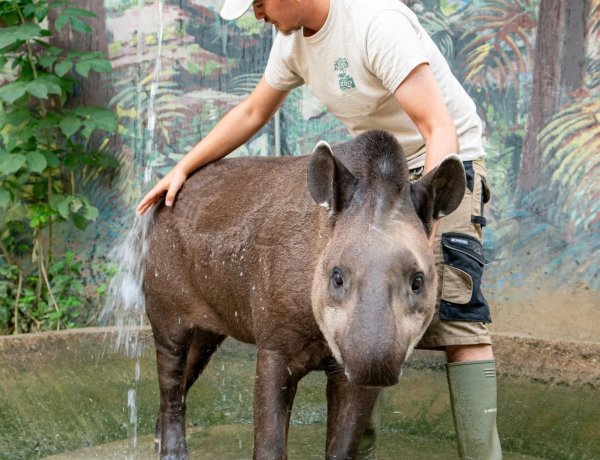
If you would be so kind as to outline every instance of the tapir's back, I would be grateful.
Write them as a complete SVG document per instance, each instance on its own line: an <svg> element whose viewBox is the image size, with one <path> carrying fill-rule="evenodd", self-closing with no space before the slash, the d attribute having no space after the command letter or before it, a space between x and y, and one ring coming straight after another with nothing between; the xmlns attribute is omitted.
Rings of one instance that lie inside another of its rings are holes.
<svg viewBox="0 0 600 460"><path fill-rule="evenodd" d="M319 207L312 200L307 188L307 173L308 157L284 157L280 158L243 158L222 160L202 168L186 181L172 208L161 206L156 212L146 268L145 287L149 316L158 315L163 319L178 314L170 320L200 323L215 331L252 343L261 338L254 334L269 334L286 315L277 314L282 309L292 309L292 315L304 316L310 308L310 286L316 254L320 246Z"/></svg>

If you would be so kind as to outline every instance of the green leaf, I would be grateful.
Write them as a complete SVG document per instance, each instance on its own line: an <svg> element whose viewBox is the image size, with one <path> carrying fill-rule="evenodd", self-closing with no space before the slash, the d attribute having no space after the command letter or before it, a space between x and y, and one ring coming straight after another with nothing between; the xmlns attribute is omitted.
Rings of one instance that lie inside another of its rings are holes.
<svg viewBox="0 0 600 460"><path fill-rule="evenodd" d="M55 67L55 72L59 77L63 77L65 75L71 70L73 66L72 62L68 60L64 60L64 61L58 63Z"/></svg>
<svg viewBox="0 0 600 460"><path fill-rule="evenodd" d="M81 126L81 121L79 118L71 116L66 116L60 123L60 128L63 133L66 137L70 137L78 131Z"/></svg>
<svg viewBox="0 0 600 460"><path fill-rule="evenodd" d="M93 206L88 202L87 201L86 206L83 215L86 219L90 221L94 221L98 218L99 214L99 212L97 208Z"/></svg>
<svg viewBox="0 0 600 460"><path fill-rule="evenodd" d="M39 173L43 172L46 168L48 164L46 158L43 154L36 152L30 152L26 158L27 164L30 170L34 172Z"/></svg>
<svg viewBox="0 0 600 460"><path fill-rule="evenodd" d="M70 18L69 16L64 14L60 14L56 19L54 25L57 31L59 31L69 22Z"/></svg>
<svg viewBox="0 0 600 460"><path fill-rule="evenodd" d="M57 59L55 56L51 56L47 55L46 56L42 56L38 58L38 61L41 66L45 67L49 67L55 63Z"/></svg>
<svg viewBox="0 0 600 460"><path fill-rule="evenodd" d="M96 18L97 16L96 14L91 11L83 9L77 8L66 8L63 13L68 15L72 17L85 17Z"/></svg>
<svg viewBox="0 0 600 460"><path fill-rule="evenodd" d="M91 69L91 63L88 61L79 61L75 66L75 68L77 72L78 73L84 77L88 77L89 73Z"/></svg>
<svg viewBox="0 0 600 460"><path fill-rule="evenodd" d="M59 78L54 75L50 74L41 74L37 80L45 85L47 90L48 94L53 94L60 95L62 94L61 81Z"/></svg>
<svg viewBox="0 0 600 460"><path fill-rule="evenodd" d="M14 125L12 126L17 126L21 124L30 119L30 112L26 109L17 109L19 110L14 110L7 114L5 119L7 124Z"/></svg>
<svg viewBox="0 0 600 460"><path fill-rule="evenodd" d="M4 48L17 42L29 39L33 37L39 36L42 29L39 25L31 23L27 23L19 26L8 27L0 29L0 49Z"/></svg>
<svg viewBox="0 0 600 460"><path fill-rule="evenodd" d="M24 166L26 162L25 156L20 154L5 154L0 154L0 171L6 175L10 175L16 172Z"/></svg>
<svg viewBox="0 0 600 460"><path fill-rule="evenodd" d="M4 208L9 204L11 200L11 196L9 191L5 189L1 188L0 189L0 208Z"/></svg>
<svg viewBox="0 0 600 460"><path fill-rule="evenodd" d="M14 103L18 99L24 95L26 91L26 84L21 81L16 81L0 88L0 99L2 99L10 104Z"/></svg>
<svg viewBox="0 0 600 460"><path fill-rule="evenodd" d="M75 31L82 33L88 33L92 32L92 28L90 26L80 19L76 17L71 17L70 20L72 26Z"/></svg>
<svg viewBox="0 0 600 460"><path fill-rule="evenodd" d="M42 152L46 160L48 168L49 167L54 168L60 166L60 162L57 156L52 152L46 151Z"/></svg>
<svg viewBox="0 0 600 460"><path fill-rule="evenodd" d="M47 52L54 56L58 56L62 53L62 49L57 47L52 47L52 46L47 49Z"/></svg>
<svg viewBox="0 0 600 460"><path fill-rule="evenodd" d="M73 170L77 169L82 163L84 158L87 156L83 156L74 154L69 154L64 157L62 164L63 166Z"/></svg>
<svg viewBox="0 0 600 460"><path fill-rule="evenodd" d="M87 220L82 216L76 214L72 214L71 216L74 223L77 228L82 231L86 229L88 224Z"/></svg>
<svg viewBox="0 0 600 460"><path fill-rule="evenodd" d="M106 59L93 59L89 61L93 70L97 72L110 72L112 71L112 67L110 62Z"/></svg>
<svg viewBox="0 0 600 460"><path fill-rule="evenodd" d="M97 160L96 158L96 164L102 167L107 168L115 168L119 167L120 164L118 160L113 156L109 154L100 153L99 152Z"/></svg>
<svg viewBox="0 0 600 460"><path fill-rule="evenodd" d="M64 199L57 204L56 209L59 213L64 219L68 219L70 211L70 204L73 198L69 196Z"/></svg>
<svg viewBox="0 0 600 460"><path fill-rule="evenodd" d="M86 107L80 107L74 110L77 115L78 115L87 117L95 122L98 128L108 132L115 132L117 125L117 117L113 112L107 109L99 107L88 106Z"/></svg>
<svg viewBox="0 0 600 460"><path fill-rule="evenodd" d="M47 87L44 83L37 80L34 80L27 84L26 88L27 92L36 97L42 99L47 99L48 93Z"/></svg>
<svg viewBox="0 0 600 460"><path fill-rule="evenodd" d="M83 123L84 127L81 134L87 139L88 139L96 128L97 126L96 122L92 119L88 119Z"/></svg>
<svg viewBox="0 0 600 460"><path fill-rule="evenodd" d="M35 12L36 8L36 5L33 3L29 3L23 7L23 14L26 18L27 17L31 15Z"/></svg>

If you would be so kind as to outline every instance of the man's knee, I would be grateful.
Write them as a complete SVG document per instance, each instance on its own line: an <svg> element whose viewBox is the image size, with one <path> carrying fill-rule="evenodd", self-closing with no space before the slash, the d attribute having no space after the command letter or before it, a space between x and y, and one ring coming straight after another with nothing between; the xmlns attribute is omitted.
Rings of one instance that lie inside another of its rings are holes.
<svg viewBox="0 0 600 460"><path fill-rule="evenodd" d="M492 347L490 344L476 344L472 345L458 345L446 346L445 350L448 363L449 362L460 362L469 361L490 360L494 359Z"/></svg>

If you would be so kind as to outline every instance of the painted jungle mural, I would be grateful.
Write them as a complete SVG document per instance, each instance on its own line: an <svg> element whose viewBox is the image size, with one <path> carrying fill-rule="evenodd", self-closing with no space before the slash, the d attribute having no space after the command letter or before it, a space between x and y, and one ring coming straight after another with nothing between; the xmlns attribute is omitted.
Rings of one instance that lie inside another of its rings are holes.
<svg viewBox="0 0 600 460"><path fill-rule="evenodd" d="M408 2L447 58L454 72L476 102L485 128L485 146L493 198L487 210L486 251L491 263L483 281L493 306L493 331L594 340L593 326L600 317L598 267L600 236L600 6L599 0L420 0ZM84 262L106 260L110 249L132 225L134 205L142 195L143 177L150 165L155 178L165 173L214 126L223 114L247 95L260 78L268 57L273 35L271 27L255 20L251 12L231 23L218 17L221 0L78 0L77 5L95 13L93 37L82 43L76 30L64 29L58 39L106 53L114 71L86 82L75 96L109 108L117 115L118 129L109 144L122 165L111 183L94 183L92 196L101 216L82 235L66 232L63 239L75 242ZM319 139L333 143L350 138L343 127L302 87L293 91L276 118L233 155L307 154Z"/></svg>

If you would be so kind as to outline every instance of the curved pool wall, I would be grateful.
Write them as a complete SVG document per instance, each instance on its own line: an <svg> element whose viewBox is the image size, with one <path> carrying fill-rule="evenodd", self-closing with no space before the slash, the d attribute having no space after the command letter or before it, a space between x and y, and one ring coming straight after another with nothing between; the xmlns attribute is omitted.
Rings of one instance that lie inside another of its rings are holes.
<svg viewBox="0 0 600 460"><path fill-rule="evenodd" d="M0 458L9 460L53 457L59 459L155 458L152 448L152 436L158 403L158 390L151 334L146 328L140 332L142 346L140 378L137 384L137 432L140 438L135 452L130 451L128 439L129 414L127 396L134 375L135 359L111 350L117 331L110 329L84 329L75 331L0 338ZM494 337L499 371L499 429L507 458L590 459L600 458L599 344L549 341L498 335ZM250 459L252 449L252 394L255 348L229 340L224 343L190 393L187 422L191 459L215 458ZM408 363L400 384L386 391L379 460L399 458L424 459L456 459L453 427L441 352L417 352ZM324 374L314 372L301 382L293 413L290 431L290 459L323 458L325 437Z"/></svg>

